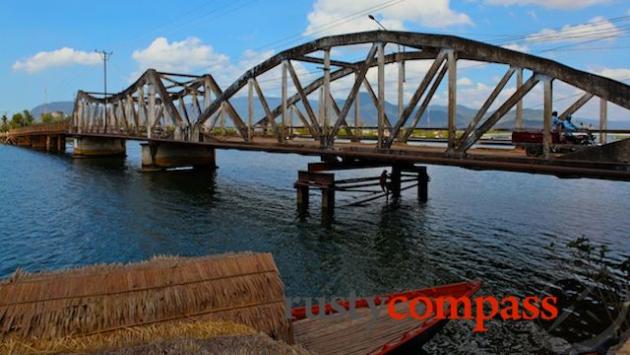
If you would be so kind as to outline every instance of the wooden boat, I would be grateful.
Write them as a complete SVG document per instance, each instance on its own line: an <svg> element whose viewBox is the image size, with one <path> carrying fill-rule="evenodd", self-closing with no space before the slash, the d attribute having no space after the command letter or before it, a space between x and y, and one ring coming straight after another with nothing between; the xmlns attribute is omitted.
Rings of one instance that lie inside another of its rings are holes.
<svg viewBox="0 0 630 355"><path fill-rule="evenodd" d="M307 309L303 307L292 308L292 324L294 340L308 350L318 354L387 354L416 351L442 328L448 321L432 318L422 321L412 319L396 320L390 317L387 311L389 301L399 296L403 296L410 300L414 298L423 296L433 299L446 296L459 297L470 297L479 290L481 283L477 281L453 284L374 297L373 302L377 307L370 309L368 299L359 299L355 300L356 317L350 317L346 314L333 317L336 312L332 304L326 304L323 311L327 316L314 318L307 316ZM338 308L350 309L350 301L344 300L336 303ZM320 305L314 305L311 309L310 315L319 315ZM396 307L408 307L408 304L398 303Z"/></svg>

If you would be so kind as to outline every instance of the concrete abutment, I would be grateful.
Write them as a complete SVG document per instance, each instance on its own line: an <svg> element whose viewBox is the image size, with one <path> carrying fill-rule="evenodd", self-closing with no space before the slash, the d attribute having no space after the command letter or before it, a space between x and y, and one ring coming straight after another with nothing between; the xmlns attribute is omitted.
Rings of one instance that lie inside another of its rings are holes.
<svg viewBox="0 0 630 355"><path fill-rule="evenodd" d="M141 144L142 170L146 172L159 171L176 168L185 167L192 167L197 170L210 171L216 169L216 163L215 148L209 146L171 143L151 142Z"/></svg>
<svg viewBox="0 0 630 355"><path fill-rule="evenodd" d="M76 137L74 140L73 157L78 158L103 157L126 157L126 139L114 138Z"/></svg>

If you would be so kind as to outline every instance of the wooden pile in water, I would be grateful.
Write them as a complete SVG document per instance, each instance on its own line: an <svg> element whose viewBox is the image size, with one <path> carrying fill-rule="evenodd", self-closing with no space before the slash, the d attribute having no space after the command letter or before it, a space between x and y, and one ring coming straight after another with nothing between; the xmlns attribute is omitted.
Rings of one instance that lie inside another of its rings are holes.
<svg viewBox="0 0 630 355"><path fill-rule="evenodd" d="M13 337L47 339L105 333L128 327L191 320L207 320L228 321L244 324L277 338L290 342L290 324L285 315L284 294L283 285L271 254L244 253L200 258L159 257L146 262L136 264L95 266L60 272L26 275L17 273L11 279L0 282L0 337Z"/></svg>

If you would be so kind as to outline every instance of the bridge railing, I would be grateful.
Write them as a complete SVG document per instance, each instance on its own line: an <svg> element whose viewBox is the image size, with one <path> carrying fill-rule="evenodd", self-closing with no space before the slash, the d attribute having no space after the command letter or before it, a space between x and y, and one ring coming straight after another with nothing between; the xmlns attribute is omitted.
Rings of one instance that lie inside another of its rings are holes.
<svg viewBox="0 0 630 355"><path fill-rule="evenodd" d="M70 124L70 120L63 120L56 122L48 123L44 123L34 124L30 126L23 127L12 129L7 132L7 136L30 135L40 133L65 133L69 131Z"/></svg>

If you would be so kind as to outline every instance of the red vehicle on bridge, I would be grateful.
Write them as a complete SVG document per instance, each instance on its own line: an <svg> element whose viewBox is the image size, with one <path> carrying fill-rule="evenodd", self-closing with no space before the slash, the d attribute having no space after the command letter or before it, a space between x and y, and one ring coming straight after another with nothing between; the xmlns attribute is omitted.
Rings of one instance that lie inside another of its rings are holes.
<svg viewBox="0 0 630 355"><path fill-rule="evenodd" d="M571 152L579 150L587 146L594 145L594 135L588 130L569 133L556 129L551 132L550 150L555 153L567 152ZM528 156L539 156L543 154L543 129L524 129L522 130L516 130L512 132L512 141L515 146L519 148L524 148Z"/></svg>

